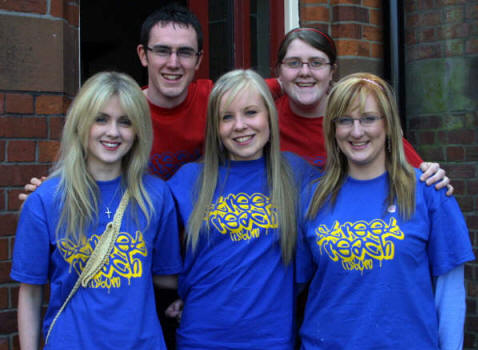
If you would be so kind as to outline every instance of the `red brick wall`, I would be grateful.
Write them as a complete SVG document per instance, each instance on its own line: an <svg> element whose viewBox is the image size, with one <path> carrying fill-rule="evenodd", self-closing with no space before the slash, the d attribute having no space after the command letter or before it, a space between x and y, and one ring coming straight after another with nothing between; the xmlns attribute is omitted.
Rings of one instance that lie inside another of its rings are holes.
<svg viewBox="0 0 478 350"><path fill-rule="evenodd" d="M424 159L439 162L446 170L455 188L455 194L467 222L474 251L478 255L478 92L475 85L478 78L478 0L405 0L406 33L407 115L407 136ZM381 75L383 71L383 35L382 0L300 0L300 22L302 26L314 26L332 34L337 43L339 68L336 79L352 72L367 71ZM476 261L465 266L467 298L467 315L465 327L465 350L478 349L478 265Z"/></svg>
<svg viewBox="0 0 478 350"><path fill-rule="evenodd" d="M300 25L315 27L332 35L336 43L339 57L336 78L362 70L372 72L379 75L383 73L383 33L382 2L378 0L300 0Z"/></svg>
<svg viewBox="0 0 478 350"><path fill-rule="evenodd" d="M408 137L425 159L439 161L446 170L455 187L455 194L467 222L476 257L478 242L478 92L475 85L478 75L478 0L407 0L405 9L406 31L406 65L409 75L407 79L407 113ZM478 349L478 265L476 261L465 266L465 272L467 295L467 315L465 327L465 349Z"/></svg>
<svg viewBox="0 0 478 350"><path fill-rule="evenodd" d="M0 344L0 350L19 349L18 340L16 314L18 287L9 277L19 203L18 194L31 177L45 175L58 148L65 112L78 84L78 47L79 0L5 0L0 2L0 48L9 54L0 56L0 140Z"/></svg>

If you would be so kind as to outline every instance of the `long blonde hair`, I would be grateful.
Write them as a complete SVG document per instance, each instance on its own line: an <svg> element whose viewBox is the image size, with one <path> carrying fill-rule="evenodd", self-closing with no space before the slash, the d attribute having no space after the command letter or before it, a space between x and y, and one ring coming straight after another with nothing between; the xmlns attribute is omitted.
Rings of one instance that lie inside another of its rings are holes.
<svg viewBox="0 0 478 350"><path fill-rule="evenodd" d="M296 240L295 188L293 184L291 172L287 162L282 156L280 152L277 112L270 92L265 82L258 74L251 70L236 70L225 74L217 81L210 95L208 104L204 164L202 171L198 179L198 192L196 201L187 226L187 243L192 245L193 251L197 245L201 230L204 226L204 219L208 216L210 207L217 184L219 166L227 164L229 157L227 149L223 147L219 132L219 122L223 97L227 94L228 102L234 100L238 94L247 89L255 91L260 94L268 111L270 134L270 141L263 147L267 166L267 175L269 191L271 196L271 205L279 211L279 229L283 262L288 263L293 257Z"/></svg>
<svg viewBox="0 0 478 350"><path fill-rule="evenodd" d="M56 231L57 238L70 238L76 241L83 237L87 226L97 219L99 190L95 180L88 171L86 163L89 131L100 111L109 101L113 96L117 96L123 110L131 122L132 127L136 134L135 140L130 150L122 159L122 187L130 192L130 202L133 209L138 206L145 215L148 223L153 209L151 200L144 187L142 177L146 171L152 142L152 127L149 109L146 99L139 86L132 78L125 74L114 72L100 72L88 79L78 92L67 114L61 142L59 159L52 171L51 177L58 176L60 180L57 192L60 196L62 207L60 219Z"/></svg>
<svg viewBox="0 0 478 350"><path fill-rule="evenodd" d="M346 156L341 152L336 141L336 133L335 120L345 114L356 100L358 102L360 110L363 110L367 96L372 95L376 101L381 113L385 117L386 143L382 146L386 148L386 156L385 165L389 178L389 191L384 203L387 206L394 204L395 199L397 201L400 215L404 218L410 218L415 210L415 174L413 169L408 163L405 156L403 147L401 126L397 107L392 89L384 80L370 73L355 73L342 78L332 89L329 96L324 124L324 135L327 154L327 161L324 175L315 191L307 215L310 219L315 217L319 209L324 206L329 198L331 205L335 204L337 196L348 173L348 164Z"/></svg>

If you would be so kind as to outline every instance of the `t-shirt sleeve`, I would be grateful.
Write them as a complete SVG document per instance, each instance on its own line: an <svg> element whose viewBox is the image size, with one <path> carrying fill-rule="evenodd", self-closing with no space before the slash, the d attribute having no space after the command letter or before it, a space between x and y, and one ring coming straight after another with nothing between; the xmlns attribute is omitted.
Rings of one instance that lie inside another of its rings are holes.
<svg viewBox="0 0 478 350"><path fill-rule="evenodd" d="M403 145L406 158L409 164L416 168L420 167L419 166L423 161L423 160L418 154L410 143L404 138L402 138L403 142Z"/></svg>
<svg viewBox="0 0 478 350"><path fill-rule="evenodd" d="M182 269L182 260L180 248L178 225L177 217L173 199L166 185L163 183L163 189L161 197L161 204L156 206L159 216L157 232L154 247L154 252L152 272L156 275L166 275L179 273Z"/></svg>
<svg viewBox="0 0 478 350"><path fill-rule="evenodd" d="M275 100L279 98L284 94L281 86L278 79L276 78L269 78L265 80L269 88L273 98Z"/></svg>
<svg viewBox="0 0 478 350"><path fill-rule="evenodd" d="M11 272L10 274L11 278L19 282L38 285L47 283L48 279L50 252L50 237L44 205L38 193L34 193L29 196L22 209L17 227Z"/></svg>
<svg viewBox="0 0 478 350"><path fill-rule="evenodd" d="M436 191L434 188L424 188L427 194L430 222L430 234L427 249L431 264L432 275L435 276L443 275L458 266L474 259L469 237L469 233L463 216L455 198L446 196L445 190ZM420 184L422 187L426 185Z"/></svg>

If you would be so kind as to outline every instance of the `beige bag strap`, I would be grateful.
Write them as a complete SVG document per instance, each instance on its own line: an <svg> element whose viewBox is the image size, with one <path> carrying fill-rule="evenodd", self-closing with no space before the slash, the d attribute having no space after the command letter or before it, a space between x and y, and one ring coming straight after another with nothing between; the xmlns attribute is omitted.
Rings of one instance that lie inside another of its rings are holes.
<svg viewBox="0 0 478 350"><path fill-rule="evenodd" d="M113 221L108 223L95 248L75 284L51 323L46 338L45 343L46 345L52 330L57 320L64 309L81 285L86 288L88 284L100 270L109 256L112 250L120 229L123 215L129 200L129 194L127 190L123 196L114 216Z"/></svg>

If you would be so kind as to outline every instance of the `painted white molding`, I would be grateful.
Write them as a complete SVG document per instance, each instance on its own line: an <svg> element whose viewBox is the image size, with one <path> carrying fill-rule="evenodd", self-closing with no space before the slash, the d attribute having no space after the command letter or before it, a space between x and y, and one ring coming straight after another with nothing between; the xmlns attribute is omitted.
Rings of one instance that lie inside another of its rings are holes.
<svg viewBox="0 0 478 350"><path fill-rule="evenodd" d="M286 33L292 29L299 27L299 0L284 0L284 25L285 33Z"/></svg>

